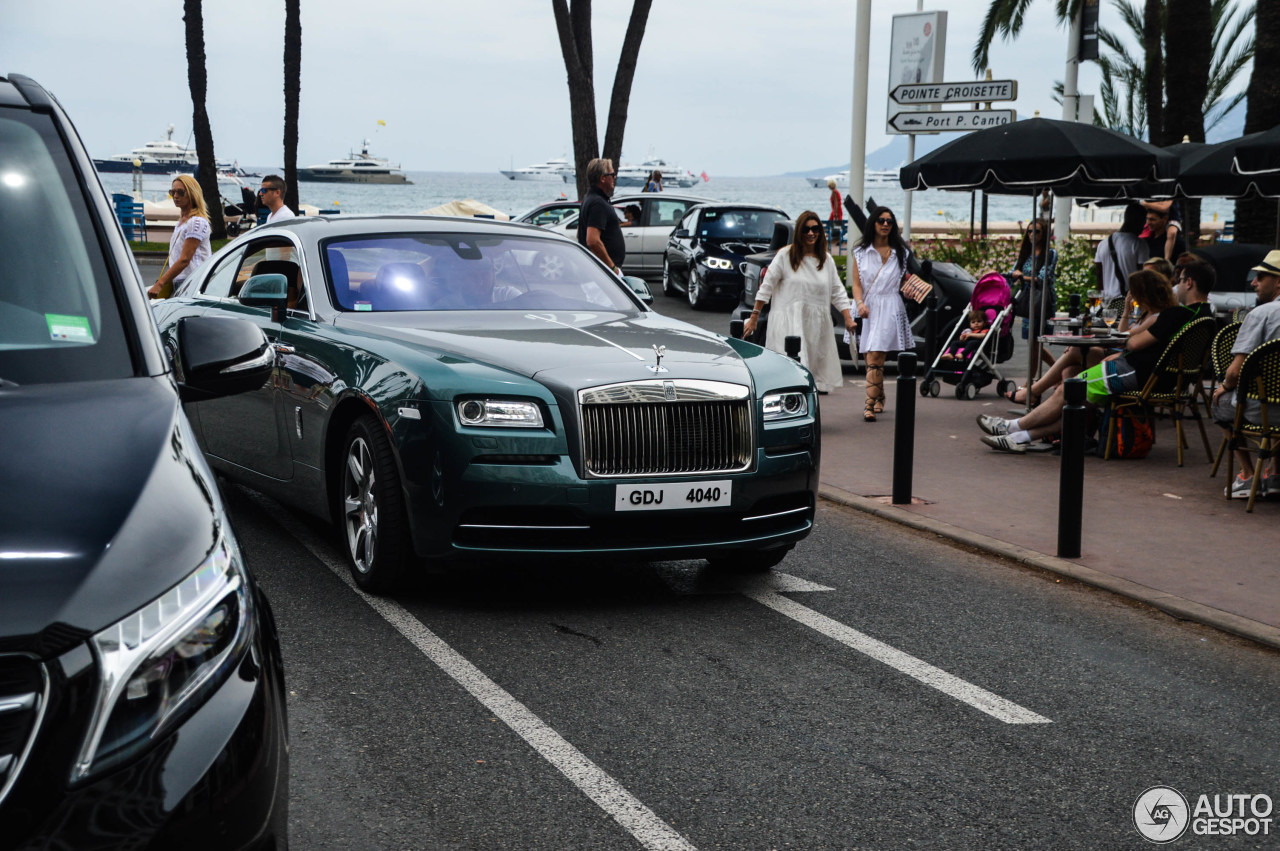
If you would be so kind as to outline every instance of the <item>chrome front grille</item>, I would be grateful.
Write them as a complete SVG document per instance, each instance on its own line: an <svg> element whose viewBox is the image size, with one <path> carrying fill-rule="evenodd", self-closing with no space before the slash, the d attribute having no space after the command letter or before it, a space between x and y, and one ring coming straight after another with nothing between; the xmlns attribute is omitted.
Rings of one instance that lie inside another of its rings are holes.
<svg viewBox="0 0 1280 851"><path fill-rule="evenodd" d="M583 463L588 477L611 477L702 474L742 471L751 466L754 449L752 411L748 388L721 382L653 379L580 391Z"/></svg>
<svg viewBox="0 0 1280 851"><path fill-rule="evenodd" d="M30 657L18 655L0 656L0 803L5 798L15 783L36 736L48 698L48 679L41 664Z"/></svg>

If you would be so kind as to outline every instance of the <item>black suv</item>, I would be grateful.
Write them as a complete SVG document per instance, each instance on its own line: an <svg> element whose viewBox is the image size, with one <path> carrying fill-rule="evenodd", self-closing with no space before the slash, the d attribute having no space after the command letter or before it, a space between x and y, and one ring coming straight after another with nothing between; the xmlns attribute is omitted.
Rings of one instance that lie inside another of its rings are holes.
<svg viewBox="0 0 1280 851"><path fill-rule="evenodd" d="M245 321L197 318L185 320L169 352L163 347L132 255L77 133L57 101L29 77L0 77L0 424L0 845L6 848L284 848L287 844L286 720L281 659L271 609L246 569L211 475L180 402L258 388L270 377L274 353L259 329Z"/></svg>

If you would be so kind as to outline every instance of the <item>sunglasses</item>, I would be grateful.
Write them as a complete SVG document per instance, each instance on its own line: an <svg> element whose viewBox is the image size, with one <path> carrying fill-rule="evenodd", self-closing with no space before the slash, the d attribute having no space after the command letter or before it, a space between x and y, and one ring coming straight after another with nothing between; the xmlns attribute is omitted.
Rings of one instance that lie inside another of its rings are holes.
<svg viewBox="0 0 1280 851"><path fill-rule="evenodd" d="M819 225L810 225L802 228L802 232L807 234L810 233L820 233L824 230L823 226Z"/></svg>
<svg viewBox="0 0 1280 851"><path fill-rule="evenodd" d="M258 195L262 195L270 191L281 191L275 187L261 187L257 192Z"/></svg>
<svg viewBox="0 0 1280 851"><path fill-rule="evenodd" d="M170 190L168 193L169 196L173 198L178 198L185 197L187 194L186 190L182 189L176 190Z"/></svg>
<svg viewBox="0 0 1280 851"><path fill-rule="evenodd" d="M876 224L883 225L892 225L895 221L891 218L880 217L876 220Z"/></svg>
<svg viewBox="0 0 1280 851"><path fill-rule="evenodd" d="M616 170L615 172L609 172L604 174L603 177L612 177L616 178L617 174Z"/></svg>

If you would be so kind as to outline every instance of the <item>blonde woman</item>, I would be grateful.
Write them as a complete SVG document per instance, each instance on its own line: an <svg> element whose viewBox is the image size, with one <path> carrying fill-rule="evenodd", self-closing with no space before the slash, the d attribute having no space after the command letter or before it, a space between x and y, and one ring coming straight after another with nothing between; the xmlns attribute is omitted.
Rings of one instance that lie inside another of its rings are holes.
<svg viewBox="0 0 1280 851"><path fill-rule="evenodd" d="M173 179L169 194L181 214L170 238L168 261L162 274L148 291L150 298L168 298L180 289L182 284L211 256L210 234L211 228L207 207L197 180L191 174L180 174Z"/></svg>

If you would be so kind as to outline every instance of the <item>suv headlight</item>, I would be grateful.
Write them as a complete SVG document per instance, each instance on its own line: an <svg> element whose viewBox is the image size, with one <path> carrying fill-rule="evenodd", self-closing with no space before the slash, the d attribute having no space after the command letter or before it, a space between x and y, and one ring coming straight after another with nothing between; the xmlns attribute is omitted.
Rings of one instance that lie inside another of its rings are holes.
<svg viewBox="0 0 1280 851"><path fill-rule="evenodd" d="M768 394L763 397L763 416L765 422L808 416L808 399L807 394L800 392L785 392Z"/></svg>
<svg viewBox="0 0 1280 851"><path fill-rule="evenodd" d="M469 399L457 401L455 407L460 423L465 426L535 428L543 428L543 420L539 406L531 401L500 399Z"/></svg>
<svg viewBox="0 0 1280 851"><path fill-rule="evenodd" d="M72 774L72 781L82 780L144 750L218 685L242 658L247 647L253 614L252 599L240 554L232 539L221 533L212 552L197 569L163 595L92 637L91 647L101 669L99 689L90 724Z"/></svg>
<svg viewBox="0 0 1280 851"><path fill-rule="evenodd" d="M733 268L732 262L727 259L715 257L705 257L701 260L708 268L728 270Z"/></svg>

